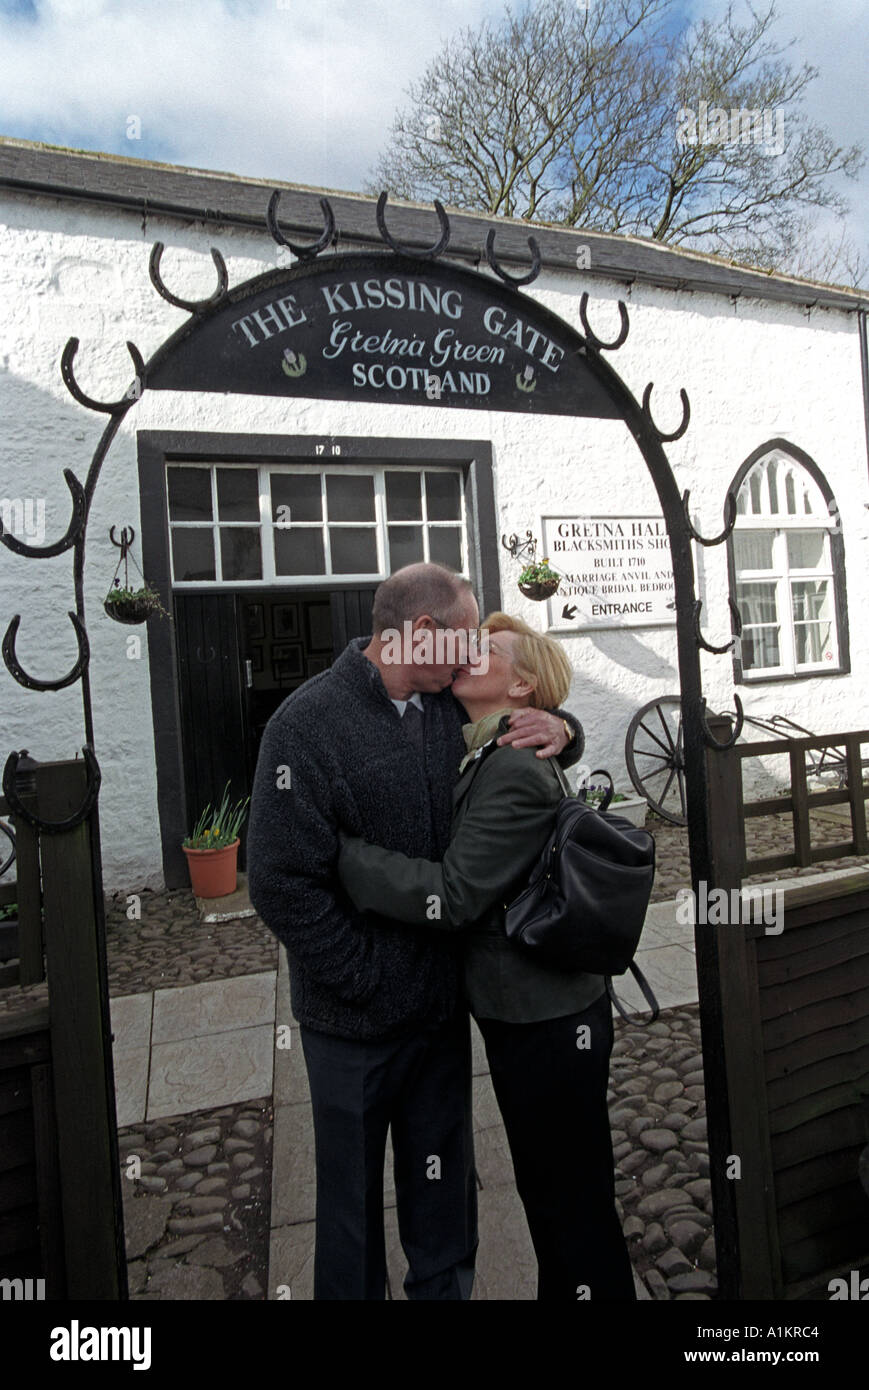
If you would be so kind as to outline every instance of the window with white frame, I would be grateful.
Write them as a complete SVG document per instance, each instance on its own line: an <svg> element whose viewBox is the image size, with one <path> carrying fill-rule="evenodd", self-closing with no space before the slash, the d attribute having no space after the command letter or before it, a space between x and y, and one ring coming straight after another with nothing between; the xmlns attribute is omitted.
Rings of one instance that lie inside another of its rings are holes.
<svg viewBox="0 0 869 1390"><path fill-rule="evenodd" d="M839 518L834 502L827 502L817 482L800 462L779 450L773 450L752 465L737 492L737 517L731 540L736 603L743 621L740 648L743 677L747 679L837 669L840 664L840 645L836 616L836 585L839 579L834 567L833 542Z"/></svg>
<svg viewBox="0 0 869 1390"><path fill-rule="evenodd" d="M343 464L339 467L302 464L233 464L180 462L167 465L167 499L173 584L179 588L204 584L267 585L302 582L307 586L326 586L336 580L366 582L381 580L401 566L417 561L435 561L465 574L467 570L466 518L462 470L454 468Z"/></svg>

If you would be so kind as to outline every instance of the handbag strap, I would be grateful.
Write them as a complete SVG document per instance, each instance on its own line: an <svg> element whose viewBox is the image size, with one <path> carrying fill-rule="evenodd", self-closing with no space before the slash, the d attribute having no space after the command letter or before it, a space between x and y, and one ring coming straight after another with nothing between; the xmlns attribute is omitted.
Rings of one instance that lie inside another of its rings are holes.
<svg viewBox="0 0 869 1390"><path fill-rule="evenodd" d="M630 970L637 982L643 995L651 1010L651 1016L643 1020L637 1015L630 1015L625 1009L615 993L610 975L605 977L607 992L612 1002L623 1019L628 1022L638 1026L647 1026L657 1020L660 1011L660 1007L651 986L639 966L633 960L629 965Z"/></svg>

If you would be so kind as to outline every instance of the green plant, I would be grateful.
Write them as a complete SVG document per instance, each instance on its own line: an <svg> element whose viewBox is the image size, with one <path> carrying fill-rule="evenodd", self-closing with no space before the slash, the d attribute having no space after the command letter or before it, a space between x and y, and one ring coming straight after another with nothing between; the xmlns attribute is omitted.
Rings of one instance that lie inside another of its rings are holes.
<svg viewBox="0 0 869 1390"><path fill-rule="evenodd" d="M183 840L183 846L192 849L217 849L224 848L234 843L238 836L250 798L246 797L233 806L229 804L229 783L227 781L220 806L213 812L211 802L204 810L195 825L192 834Z"/></svg>
<svg viewBox="0 0 869 1390"><path fill-rule="evenodd" d="M555 571L550 567L548 558L544 557L541 561L531 563L524 568L520 574L518 581L519 584L545 583L551 581L559 580L561 576L559 572Z"/></svg>
<svg viewBox="0 0 869 1390"><path fill-rule="evenodd" d="M606 792L606 788L593 787L588 789L585 800L589 803L596 804L602 800ZM623 802L630 799L628 796L622 793L615 793L611 799L610 805L617 802Z"/></svg>
<svg viewBox="0 0 869 1390"><path fill-rule="evenodd" d="M0 921L17 917L18 911L17 903L13 902L0 907Z"/></svg>
<svg viewBox="0 0 869 1390"><path fill-rule="evenodd" d="M137 590L119 587L113 588L106 597L106 602L120 608L137 606L147 608L149 613L156 613L169 618L169 614L163 606L159 594L147 585Z"/></svg>

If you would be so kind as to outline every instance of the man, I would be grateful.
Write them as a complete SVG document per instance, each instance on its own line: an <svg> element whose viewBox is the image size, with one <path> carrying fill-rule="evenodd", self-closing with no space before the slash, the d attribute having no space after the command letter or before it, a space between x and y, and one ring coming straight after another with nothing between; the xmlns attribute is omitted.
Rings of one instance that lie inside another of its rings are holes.
<svg viewBox="0 0 869 1390"><path fill-rule="evenodd" d="M409 1266L405 1289L409 1299L450 1300L470 1298L477 1240L472 1128L469 1018L459 993L458 942L449 934L411 932L383 917L355 911L335 876L338 828L414 857L441 858L449 841L452 789L464 747L461 729L468 716L449 691L457 664L450 637L478 629L479 611L469 582L437 564L416 564L395 572L375 593L372 638L354 639L329 669L290 695L271 718L262 739L252 797L248 844L249 889L253 906L288 949L293 1013L299 1022L312 1099L317 1175L316 1299L384 1299L386 1273L383 1209L383 1173L387 1132L391 1126L399 1232ZM515 726L500 740L538 748L541 756L562 752L569 730L562 715L529 709L516 712ZM576 736L563 763L575 762L582 748Z"/></svg>

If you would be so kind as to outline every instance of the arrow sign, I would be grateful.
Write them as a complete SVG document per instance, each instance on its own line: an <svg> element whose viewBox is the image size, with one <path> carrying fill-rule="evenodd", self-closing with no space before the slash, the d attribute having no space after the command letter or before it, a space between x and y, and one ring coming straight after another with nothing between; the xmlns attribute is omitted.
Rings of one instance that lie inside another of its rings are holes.
<svg viewBox="0 0 869 1390"><path fill-rule="evenodd" d="M565 605L562 611L562 617L566 619L571 620L575 617L578 607L565 604Z"/></svg>

